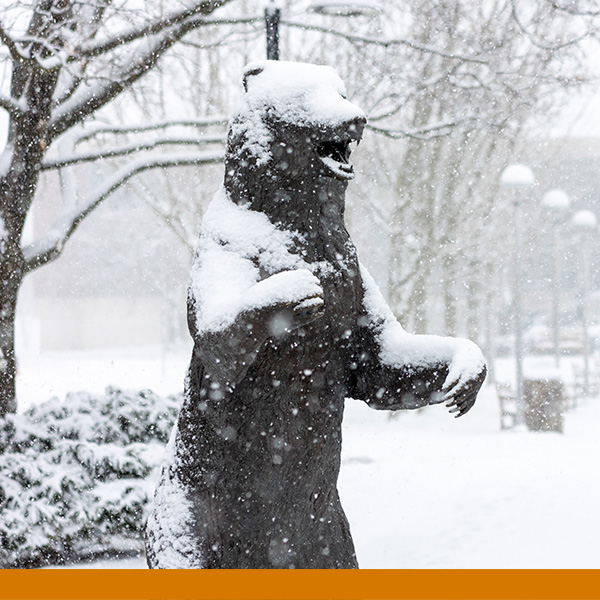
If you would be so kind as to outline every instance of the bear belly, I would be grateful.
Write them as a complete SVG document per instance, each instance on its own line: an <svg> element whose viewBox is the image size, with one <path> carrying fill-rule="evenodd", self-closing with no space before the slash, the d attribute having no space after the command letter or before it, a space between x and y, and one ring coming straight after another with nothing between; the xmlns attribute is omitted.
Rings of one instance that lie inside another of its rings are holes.
<svg viewBox="0 0 600 600"><path fill-rule="evenodd" d="M342 417L346 393L344 369L338 366L347 363L343 341L333 344L323 343L323 331L334 324L319 322L293 332L279 343L270 339L235 390L210 397L215 383L203 376L198 387L192 373L205 373L200 365L191 364L189 388L199 390L207 401L193 402L196 407L194 418L186 419L182 411L179 433L187 438L179 447L196 448L183 463L183 476L194 511L194 535L202 541L204 561L207 568L260 568L270 564L273 568L356 568L356 559L347 521L341 506L336 486L340 466Z"/></svg>

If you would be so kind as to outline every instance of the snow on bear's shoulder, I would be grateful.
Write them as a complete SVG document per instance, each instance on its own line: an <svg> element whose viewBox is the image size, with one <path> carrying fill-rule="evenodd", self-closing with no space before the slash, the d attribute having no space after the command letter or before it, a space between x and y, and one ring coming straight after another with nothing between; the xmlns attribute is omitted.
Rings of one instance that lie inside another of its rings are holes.
<svg viewBox="0 0 600 600"><path fill-rule="evenodd" d="M251 259L260 258L261 267L270 271L285 268L291 268L289 249L294 247L295 237L292 232L279 228L271 222L267 215L261 212L252 210L246 205L237 204L230 199L222 186L215 195L206 212L202 222L200 241L204 238L209 238L240 256Z"/></svg>
<svg viewBox="0 0 600 600"><path fill-rule="evenodd" d="M263 294L254 293L253 289L263 276L283 271L306 269L311 267L299 256L290 251L294 247L296 234L276 227L265 214L234 203L229 198L222 187L209 206L204 217L191 275L190 292L194 299L197 312L196 325L199 332L218 331L228 327L243 310L250 308L259 302L266 303L270 299ZM285 279L280 282L285 286Z"/></svg>
<svg viewBox="0 0 600 600"><path fill-rule="evenodd" d="M465 339L432 335L414 335L406 332L392 313L378 287L368 271L361 264L361 272L364 288L363 304L370 322L378 331L377 337L380 347L380 360L385 364L398 368L406 365L419 366L435 366L441 364L449 364L450 366L445 385L475 377L480 373L486 362L477 344Z"/></svg>

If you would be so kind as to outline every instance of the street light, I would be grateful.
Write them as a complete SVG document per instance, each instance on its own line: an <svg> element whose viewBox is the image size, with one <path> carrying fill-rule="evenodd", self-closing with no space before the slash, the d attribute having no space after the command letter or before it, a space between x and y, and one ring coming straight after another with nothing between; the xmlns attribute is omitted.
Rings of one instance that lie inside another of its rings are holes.
<svg viewBox="0 0 600 600"><path fill-rule="evenodd" d="M275 0L270 0L264 12L266 35L266 51L268 60L279 60L279 30L281 11L275 4Z"/></svg>
<svg viewBox="0 0 600 600"><path fill-rule="evenodd" d="M581 233L581 241L582 271L579 306L584 339L584 393L586 396L589 392L589 354L590 356L587 310L587 298L590 286L590 258L589 245L591 236L597 229L598 223L595 214L589 210L581 210L573 215L571 222L572 226Z"/></svg>
<svg viewBox="0 0 600 600"><path fill-rule="evenodd" d="M559 189L551 189L543 195L541 202L542 207L545 209L550 218L552 226L552 318L553 344L553 348L557 369L560 365L559 334L559 306L560 284L559 253L559 245L560 229L559 225L563 222L569 210L570 204L569 198L565 192Z"/></svg>
<svg viewBox="0 0 600 600"><path fill-rule="evenodd" d="M306 10L322 15L348 17L367 16L373 16L383 12L379 2L366 0L323 0L322 2L311 2ZM264 15L266 34L266 51L268 60L280 60L279 41L279 29L281 21L281 12L280 8L276 6L275 0L270 0L264 11Z"/></svg>
<svg viewBox="0 0 600 600"><path fill-rule="evenodd" d="M509 190L512 194L514 209L514 227L515 235L514 258L513 315L515 338L515 361L517 422L523 422L525 411L524 401L522 396L523 390L523 340L521 306L521 251L522 237L519 210L522 200L528 196L531 189L535 184L535 178L530 168L521 164L513 164L506 167L502 172L500 178L500 184L502 188Z"/></svg>

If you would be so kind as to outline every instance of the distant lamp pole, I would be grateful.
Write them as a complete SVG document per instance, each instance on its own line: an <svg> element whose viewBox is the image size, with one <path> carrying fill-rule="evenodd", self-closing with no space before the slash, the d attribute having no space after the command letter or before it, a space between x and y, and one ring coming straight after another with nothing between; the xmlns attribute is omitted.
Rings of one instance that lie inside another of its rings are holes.
<svg viewBox="0 0 600 600"><path fill-rule="evenodd" d="M517 421L523 423L525 409L523 397L523 342L521 296L521 269L522 235L520 219L520 207L523 201L529 198L531 190L535 184L535 178L530 168L521 164L513 164L506 167L502 172L500 178L501 187L511 192L514 206L514 230L515 234L514 253L513 316L515 339L515 364Z"/></svg>
<svg viewBox="0 0 600 600"><path fill-rule="evenodd" d="M281 16L281 12L280 8L276 6L274 0L271 0L265 9L264 13L266 33L266 44L267 60L279 60L279 28Z"/></svg>
<svg viewBox="0 0 600 600"><path fill-rule="evenodd" d="M559 189L551 189L542 196L541 204L551 221L552 227L552 322L553 350L557 368L560 364L559 306L560 294L560 276L559 257L560 235L560 226L564 221L570 207L570 201L568 195L563 191Z"/></svg>
<svg viewBox="0 0 600 600"><path fill-rule="evenodd" d="M589 360L590 350L587 311L587 299L590 287L590 241L592 234L596 232L598 224L595 214L589 210L581 210L573 215L571 222L572 226L581 233L581 263L582 267L581 284L579 296L579 306L584 342L583 352L584 354L584 394L589 394Z"/></svg>
<svg viewBox="0 0 600 600"><path fill-rule="evenodd" d="M347 0L343 1L339 0L324 0L320 2L312 2L307 6L307 11L322 15L347 17L370 16L374 16L382 13L383 11L379 2L366 0ZM281 22L281 12L280 8L276 6L275 0L270 0L269 4L265 7L264 15L266 34L266 47L268 60L280 60L279 30Z"/></svg>

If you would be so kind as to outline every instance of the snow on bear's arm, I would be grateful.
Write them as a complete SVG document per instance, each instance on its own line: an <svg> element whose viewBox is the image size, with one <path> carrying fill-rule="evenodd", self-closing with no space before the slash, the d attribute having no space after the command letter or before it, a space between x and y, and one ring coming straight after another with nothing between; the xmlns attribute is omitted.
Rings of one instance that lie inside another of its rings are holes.
<svg viewBox="0 0 600 600"><path fill-rule="evenodd" d="M231 202L223 188L216 195L206 212L192 270L190 289L197 310L196 325L198 332L217 332L230 326L242 311L281 302L294 302L319 293L318 279L307 269L307 263L289 251L294 243L293 233L275 228L265 214L257 212ZM277 273L260 281L261 273Z"/></svg>
<svg viewBox="0 0 600 600"><path fill-rule="evenodd" d="M429 335L415 335L407 333L396 319L384 299L376 283L363 265L361 265L361 272L364 284L364 296L363 303L370 322L379 331L378 340L380 347L380 359L383 363L393 367L401 367L407 365L426 367L443 364L449 366L449 371L443 387L444 391L478 376L485 367L485 361L479 347L469 340L458 338Z"/></svg>
<svg viewBox="0 0 600 600"><path fill-rule="evenodd" d="M258 271L251 261L223 248L212 239L201 239L197 251L197 258L194 263L190 288L196 307L196 325L198 332L218 331L225 328L231 324L239 313L244 300L244 294L258 281Z"/></svg>
<svg viewBox="0 0 600 600"><path fill-rule="evenodd" d="M312 274L310 270L301 268L277 273L259 282L250 289L245 299L244 308L261 307L283 303L296 303L314 297L322 295L323 291L316 276Z"/></svg>

